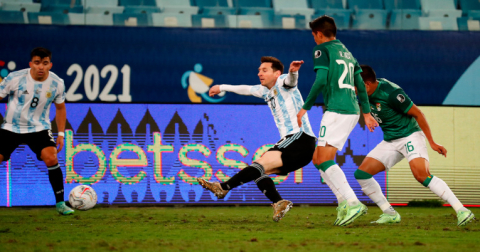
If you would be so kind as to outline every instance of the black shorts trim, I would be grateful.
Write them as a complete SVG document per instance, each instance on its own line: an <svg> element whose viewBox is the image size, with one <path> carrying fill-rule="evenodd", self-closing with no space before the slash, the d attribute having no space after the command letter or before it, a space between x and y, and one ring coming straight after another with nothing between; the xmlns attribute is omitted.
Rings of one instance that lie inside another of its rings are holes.
<svg viewBox="0 0 480 252"><path fill-rule="evenodd" d="M29 133L15 133L4 129L0 129L0 137L1 141L0 148L0 154L4 157L4 161L7 161L15 150L19 145L24 144L28 145L32 151L36 154L37 159L41 161L41 153L44 148L49 147L56 147L56 143L53 137L51 130L45 130L37 132Z"/></svg>
<svg viewBox="0 0 480 252"><path fill-rule="evenodd" d="M279 167L280 171L279 175L286 175L291 172L299 169L305 166L311 162L313 157L314 152L316 147L316 138L307 134L303 132L299 132L294 134L288 135L283 138L275 144L276 145L267 151L278 151L282 152L281 157L283 165L282 167Z"/></svg>

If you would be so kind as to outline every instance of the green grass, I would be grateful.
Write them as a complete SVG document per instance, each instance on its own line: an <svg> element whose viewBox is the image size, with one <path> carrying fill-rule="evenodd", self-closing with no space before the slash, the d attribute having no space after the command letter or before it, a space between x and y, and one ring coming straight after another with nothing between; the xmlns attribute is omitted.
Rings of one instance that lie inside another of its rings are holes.
<svg viewBox="0 0 480 252"><path fill-rule="evenodd" d="M100 207L87 211L78 211L72 216L59 216L53 208L0 208L0 251L256 251L411 251L480 251L480 226L477 220L462 228L456 227L456 216L450 207L437 208L397 207L403 221L399 224L387 225L369 224L382 214L377 207L369 206L369 213L347 227L331 226L336 217L335 207L294 207L280 223L272 222L272 208L264 206L241 207ZM473 208L473 212L480 216L480 210Z"/></svg>

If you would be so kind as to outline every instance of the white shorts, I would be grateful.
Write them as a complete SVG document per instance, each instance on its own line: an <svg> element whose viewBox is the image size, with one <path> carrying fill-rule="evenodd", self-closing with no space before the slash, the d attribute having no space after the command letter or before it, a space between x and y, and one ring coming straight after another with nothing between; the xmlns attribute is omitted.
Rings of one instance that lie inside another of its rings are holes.
<svg viewBox="0 0 480 252"><path fill-rule="evenodd" d="M407 137L397 139L390 141L383 141L376 146L367 156L375 159L379 161L384 164L387 171L396 164L406 157L409 163L413 159L421 157L429 161L427 148L425 138L426 138L422 130L417 132L413 133Z"/></svg>
<svg viewBox="0 0 480 252"><path fill-rule="evenodd" d="M342 150L344 145L347 140L349 135L356 125L359 119L359 115L351 114L341 114L333 112L326 111L322 118L320 130L318 140L318 146L326 146L327 144L336 147L340 151Z"/></svg>

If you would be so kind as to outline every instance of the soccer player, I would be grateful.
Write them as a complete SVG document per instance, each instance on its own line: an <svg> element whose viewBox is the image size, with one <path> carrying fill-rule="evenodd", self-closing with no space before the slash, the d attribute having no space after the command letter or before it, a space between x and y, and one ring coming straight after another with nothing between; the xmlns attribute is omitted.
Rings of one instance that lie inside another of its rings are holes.
<svg viewBox="0 0 480 252"><path fill-rule="evenodd" d="M443 146L438 144L434 141L428 124L424 115L399 86L385 79L377 79L376 74L370 66L361 65L363 71L361 75L365 83L373 116L378 122L384 133L384 140L377 145L367 156L354 174L364 193L370 197L381 209L385 213L374 223L398 223L401 219L400 215L393 209L383 194L379 185L372 175L389 169L405 157L408 161L415 179L451 205L457 213L458 226L464 225L474 219L474 215L470 210L466 209L443 180L429 173L429 161L425 137L433 150L446 157L447 151Z"/></svg>
<svg viewBox="0 0 480 252"><path fill-rule="evenodd" d="M367 207L359 201L349 184L343 171L334 161L337 151L342 149L350 133L358 122L360 111L355 92L355 87L357 87L363 114L367 127L371 132L378 125L373 117L369 114L370 110L368 103L368 98L363 81L360 75L361 69L356 60L348 50L336 37L336 25L333 18L324 15L315 19L309 24L315 41L317 45L313 51L314 69L316 73L316 78L314 83L303 107L297 116L298 124L302 126L302 119L307 110L310 110L320 92L323 93L326 110L322 118L317 146L313 158L313 163L337 198L339 205L337 209L338 213L334 225L348 225L367 211Z"/></svg>
<svg viewBox="0 0 480 252"><path fill-rule="evenodd" d="M290 65L289 74L283 74L284 67L280 60L267 56L261 58L261 64L258 70L258 75L261 85L215 85L209 91L209 95L212 96L224 91L232 92L242 95L251 95L265 100L269 106L281 136L280 140L260 158L249 166L244 168L225 183L211 182L198 178L198 182L205 188L214 193L219 199L224 198L229 191L247 182L254 181L267 198L273 202L274 213L273 220L279 222L293 205L291 201L282 199L275 187L274 182L268 175L273 174L284 175L303 167L311 162L316 140L312 130L307 115L302 120L302 126L296 125L296 116L304 102L297 87L298 79L298 71L304 61L293 61Z"/></svg>
<svg viewBox="0 0 480 252"><path fill-rule="evenodd" d="M9 160L12 152L21 144L26 143L36 155L38 160L43 160L48 168L49 179L56 198L56 210L63 215L73 214L73 210L64 204L64 194L63 174L58 163L57 154L64 146L64 131L66 122L65 91L64 81L52 72L48 71L52 68L52 53L46 48L36 48L31 51L30 68L12 72L0 83L0 100L9 95L6 113L0 131L0 138L2 142L0 146L0 162ZM56 110L56 121L58 129L58 136L55 143L51 130L51 126L49 118L50 106L54 101Z"/></svg>

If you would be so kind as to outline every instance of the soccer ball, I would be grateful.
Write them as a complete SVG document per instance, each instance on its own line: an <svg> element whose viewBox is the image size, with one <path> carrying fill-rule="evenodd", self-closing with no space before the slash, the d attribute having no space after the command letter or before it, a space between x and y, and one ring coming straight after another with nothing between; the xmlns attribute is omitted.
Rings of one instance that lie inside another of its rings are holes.
<svg viewBox="0 0 480 252"><path fill-rule="evenodd" d="M86 185L79 185L72 189L69 194L69 202L72 207L76 209L83 210L87 210L92 208L96 205L97 201L97 195L95 191L90 186Z"/></svg>

